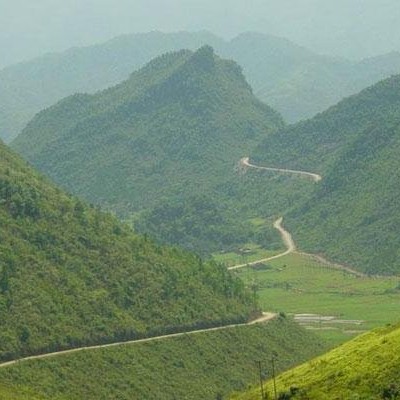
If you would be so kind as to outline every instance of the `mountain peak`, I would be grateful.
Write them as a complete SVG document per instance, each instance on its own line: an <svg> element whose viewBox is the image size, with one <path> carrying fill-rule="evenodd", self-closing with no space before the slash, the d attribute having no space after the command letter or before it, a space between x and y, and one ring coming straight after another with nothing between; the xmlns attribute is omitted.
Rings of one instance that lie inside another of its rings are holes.
<svg viewBox="0 0 400 400"><path fill-rule="evenodd" d="M205 71L210 71L214 70L216 62L215 57L214 49L210 46L209 45L205 45L200 48L195 52L193 54L189 61L189 63Z"/></svg>

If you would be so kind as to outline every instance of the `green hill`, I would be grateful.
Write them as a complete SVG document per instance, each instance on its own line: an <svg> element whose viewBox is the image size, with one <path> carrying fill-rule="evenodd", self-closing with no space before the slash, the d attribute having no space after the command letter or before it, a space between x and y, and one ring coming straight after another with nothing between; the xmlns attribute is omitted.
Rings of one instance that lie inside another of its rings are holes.
<svg viewBox="0 0 400 400"><path fill-rule="evenodd" d="M279 356L278 371L283 371L321 353L325 349L317 338L290 320L280 318L263 325L242 327L220 331L203 333L153 342L80 352L50 359L22 362L18 365L0 369L0 382L17 392L25 389L30 395L14 397L20 400L33 398L31 392L41 399L85 399L89 400L112 399L158 399L162 400L185 399L189 400L226 398L233 390L245 390L249 384L255 384L259 378L257 360L271 357L274 353ZM0 399L9 400L8 393L2 397L2 389L0 383Z"/></svg>
<svg viewBox="0 0 400 400"><path fill-rule="evenodd" d="M361 336L324 355L279 376L276 382L277 390L280 395L279 399L339 400L344 399L361 399L365 400L380 399L400 399L400 326L396 325L376 330ZM255 389L245 394L234 396L231 399L250 400L260 398L259 389ZM266 389L271 399L273 391L273 382L267 382Z"/></svg>
<svg viewBox="0 0 400 400"><path fill-rule="evenodd" d="M0 320L0 360L12 359L23 355L54 351L89 344L105 343L182 330L246 320L253 309L253 301L240 282L232 277L224 267L211 263L204 263L199 257L175 248L168 248L156 245L145 237L137 236L127 227L112 217L84 204L79 200L65 194L31 169L25 162L0 143Z"/></svg>
<svg viewBox="0 0 400 400"><path fill-rule="evenodd" d="M256 33L244 33L228 42L208 32L191 33L187 32L171 33L152 32L150 33L121 36L102 44L80 48L74 48L62 53L49 54L27 62L8 67L0 71L0 137L8 141L14 138L37 112L76 92L87 92L92 93L116 84L127 78L135 70L143 66L152 59L164 53L184 49L194 50L205 44L213 46L220 55L234 60L243 66L245 75L259 97L281 113L290 122L310 117L332 105L346 96L355 93L369 85L400 71L400 54L393 53L360 62L352 62L316 54L285 39Z"/></svg>
<svg viewBox="0 0 400 400"><path fill-rule="evenodd" d="M194 53L187 51L167 54L156 59L134 74L126 82L94 95L75 95L38 114L13 144L14 148L39 169L49 175L53 180L75 194L111 210L126 218L135 212L137 218L146 220L136 226L143 229L153 225L150 221L159 220L158 226L171 219L180 220L173 234L157 231L157 227L151 232L165 238L172 236L173 242L201 251L218 248L242 241L251 233L251 227L236 220L236 209L225 205L230 203L232 181L237 182L236 167L241 157L255 147L261 138L283 126L280 115L255 98L240 69L234 62L222 60L214 54L212 49L206 46ZM204 219L197 224L192 215L201 215Z"/></svg>
<svg viewBox="0 0 400 400"><path fill-rule="evenodd" d="M253 160L262 165L300 169L321 173L324 177L323 181L315 187L314 192L309 199L287 215L285 223L294 234L295 239L303 249L315 253L321 253L336 261L348 264L368 273L389 274L400 273L399 257L400 239L396 232L400 221L400 215L397 204L400 193L398 182L400 139L400 76L395 76L343 101L336 106L308 121L297 124L266 138L263 143L253 154Z"/></svg>

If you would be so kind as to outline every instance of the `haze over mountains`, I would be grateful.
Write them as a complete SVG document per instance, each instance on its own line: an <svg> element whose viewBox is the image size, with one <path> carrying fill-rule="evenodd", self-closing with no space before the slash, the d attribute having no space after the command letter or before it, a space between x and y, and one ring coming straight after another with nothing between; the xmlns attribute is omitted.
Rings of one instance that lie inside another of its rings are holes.
<svg viewBox="0 0 400 400"><path fill-rule="evenodd" d="M201 2L194 0L134 0L85 0L81 1L43 0L33 3L27 0L20 0L16 2L3 2L0 15L0 24L2 31L0 37L0 49L4 49L0 63L0 67L33 57L49 51L61 51L70 47L86 45L103 41L121 34L133 32L146 32L158 29L167 32L207 29L223 37L230 38L244 31L257 31L267 34L286 37L319 53L359 59L393 51L400 51L399 30L400 6L397 0L338 0L334 2L322 0L254 0L249 4L240 0L220 1L205 0Z"/></svg>
<svg viewBox="0 0 400 400"><path fill-rule="evenodd" d="M13 149L0 142L0 400L41 400L224 399L335 400L400 399L400 331L398 322L400 298L400 38L400 4L398 0L256 0L251 3L241 1L155 0L53 0L0 2L0 68L18 58L29 60L0 70L0 135ZM29 59L32 55L69 47L73 44L88 45ZM314 359L323 349L338 347L324 356ZM362 335L343 346L338 345L358 335ZM300 367L278 374L303 362Z"/></svg>
<svg viewBox="0 0 400 400"><path fill-rule="evenodd" d="M380 80L400 71L400 53L392 53L359 62L352 62L316 54L285 39L256 33L246 33L238 36L230 41L226 41L210 33L204 31L196 33L185 32L166 34L158 32L122 36L100 45L71 49L61 54L50 54L31 61L13 66L0 71L0 137L9 142L21 131L34 114L67 96L77 92L94 92L116 84L129 77L131 73L155 57L169 51L184 49L195 50L203 45L211 45L221 57L233 59L243 67L245 75L258 97L280 112L288 122L310 117L332 105L346 96L354 93Z"/></svg>

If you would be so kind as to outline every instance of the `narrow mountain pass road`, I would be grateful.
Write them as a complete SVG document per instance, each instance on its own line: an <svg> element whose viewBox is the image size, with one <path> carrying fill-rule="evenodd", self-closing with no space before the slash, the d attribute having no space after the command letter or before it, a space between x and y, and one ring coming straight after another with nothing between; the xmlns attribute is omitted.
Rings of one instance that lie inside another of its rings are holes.
<svg viewBox="0 0 400 400"><path fill-rule="evenodd" d="M287 169L277 168L267 167L257 166L253 164L250 163L249 158L250 157L245 157L240 160L240 165L242 166L260 170L275 172L286 174L298 175L306 177L311 179L316 183L322 180L322 177L318 174L313 173L304 171Z"/></svg>
<svg viewBox="0 0 400 400"><path fill-rule="evenodd" d="M228 270L236 270L244 268L250 266L252 266L263 263L283 257L292 253L296 250L296 246L290 233L284 229L283 225L282 227L283 220L282 216L281 218L274 222L274 228L280 232L281 236L286 248L286 251L270 257L250 262L228 267Z"/></svg>
<svg viewBox="0 0 400 400"><path fill-rule="evenodd" d="M263 263L283 257L296 251L296 246L291 234L287 231L286 231L282 225L283 221L283 216L274 222L274 228L278 230L286 248L286 251L283 252L274 256L250 262L228 267L229 270L236 270L255 265ZM300 171L287 169L274 168L257 166L249 162L249 157L243 157L240 161L240 165L243 167L276 172L288 174L300 175L305 177L310 178L315 182L318 182L322 180L321 176L317 174L304 171Z"/></svg>
<svg viewBox="0 0 400 400"><path fill-rule="evenodd" d="M175 338L183 337L187 335L191 335L232 329L240 327L266 323L276 318L277 318L277 313L263 312L261 316L253 320L246 323L234 324L211 328L182 332L154 337L147 338L123 342L118 342L109 344L90 346L83 347L67 350L39 355L31 356L6 362L0 364L0 368L4 368L19 364L22 362L58 357L74 353L86 351L92 351L98 349L104 349L113 347L133 345L138 344L158 341Z"/></svg>

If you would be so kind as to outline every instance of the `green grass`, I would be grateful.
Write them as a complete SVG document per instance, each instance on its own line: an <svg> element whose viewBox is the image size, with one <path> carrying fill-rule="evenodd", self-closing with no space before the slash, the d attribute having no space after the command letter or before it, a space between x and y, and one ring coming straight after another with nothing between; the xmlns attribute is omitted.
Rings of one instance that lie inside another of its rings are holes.
<svg viewBox="0 0 400 400"><path fill-rule="evenodd" d="M400 278L360 278L345 272L331 269L304 255L294 254L280 259L271 261L268 265L269 269L260 271L249 269L239 271L238 275L248 284L256 282L258 289L258 294L261 307L265 310L280 311L291 314L311 313L326 316L334 316L342 320L361 320L366 321L360 325L318 322L314 324L307 324L316 328L315 332L334 344L338 344L361 332L395 321L399 318L400 293L399 286ZM345 333L349 331L355 332Z"/></svg>
<svg viewBox="0 0 400 400"><path fill-rule="evenodd" d="M212 256L215 261L219 263L222 263L228 267L240 264L248 263L273 256L281 252L282 251L277 251L267 250L263 248L259 245L252 243L248 243L243 245L243 247L234 252L218 253L214 253Z"/></svg>
<svg viewBox="0 0 400 400"><path fill-rule="evenodd" d="M375 330L359 337L322 356L317 358L281 375L276 381L277 392L283 399L334 400L357 400L396 399L400 398L400 324ZM256 388L242 395L233 396L232 399L249 400L255 400L260 398L260 388ZM273 398L273 382L269 381L265 386L269 399ZM298 388L297 395L289 396L290 388ZM281 394L286 393L286 398Z"/></svg>
<svg viewBox="0 0 400 400"><path fill-rule="evenodd" d="M226 396L234 390L244 390L259 379L257 361L262 358L270 358L274 352L281 358L277 370L283 371L323 352L325 348L318 338L298 326L289 319L280 318L264 325L241 327L220 331L191 335L159 341L80 352L53 358L24 362L11 367L0 369L0 400L15 399L7 394L13 389L22 394L14 398L20 400L36 399L48 400L102 400L117 399L121 400L144 399L170 400L177 399L217 399ZM2 394L2 384L9 388L6 396ZM21 388L37 396L24 395L20 392ZM266 377L271 375L265 370Z"/></svg>

